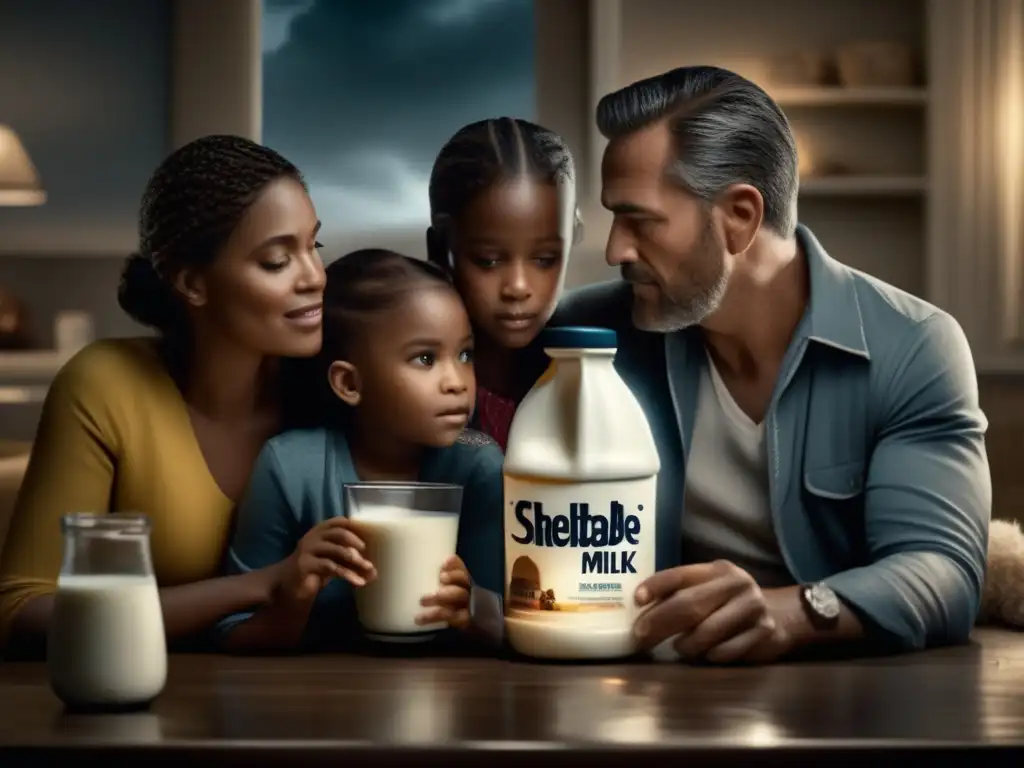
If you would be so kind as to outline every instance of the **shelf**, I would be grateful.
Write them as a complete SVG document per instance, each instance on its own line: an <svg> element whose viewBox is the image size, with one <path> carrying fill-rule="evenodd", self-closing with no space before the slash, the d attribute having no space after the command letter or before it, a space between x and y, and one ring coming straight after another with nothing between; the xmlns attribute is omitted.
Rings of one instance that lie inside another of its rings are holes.
<svg viewBox="0 0 1024 768"><path fill-rule="evenodd" d="M884 197L924 195L927 191L927 181L926 177L910 176L884 176L880 175L842 176L811 178L800 181L800 197L880 196Z"/></svg>
<svg viewBox="0 0 1024 768"><path fill-rule="evenodd" d="M25 386L8 386L0 385L0 405L27 405L40 404L44 401L48 391L48 387L43 385ZM0 456L0 464L4 460Z"/></svg>
<svg viewBox="0 0 1024 768"><path fill-rule="evenodd" d="M33 350L25 351L0 352L0 378L4 383L15 380L48 379L52 378L72 355L74 352L60 352L53 350Z"/></svg>
<svg viewBox="0 0 1024 768"><path fill-rule="evenodd" d="M768 92L781 107L832 107L855 106L895 107L925 106L928 101L928 91L922 88L855 88L833 87L812 87L808 88L782 88Z"/></svg>
<svg viewBox="0 0 1024 768"><path fill-rule="evenodd" d="M79 250L62 251L58 250L34 250L25 248L15 249L8 249L4 246L0 251L0 259L51 260L61 259L66 260L112 260L122 262L126 259L127 251L99 249L85 247Z"/></svg>

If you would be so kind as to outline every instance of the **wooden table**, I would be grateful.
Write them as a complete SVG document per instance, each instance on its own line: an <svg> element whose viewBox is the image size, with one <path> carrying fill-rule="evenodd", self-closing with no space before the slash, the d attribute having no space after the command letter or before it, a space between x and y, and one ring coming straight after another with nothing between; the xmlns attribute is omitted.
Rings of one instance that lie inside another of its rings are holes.
<svg viewBox="0 0 1024 768"><path fill-rule="evenodd" d="M852 750L872 768L951 751L948 762L1024 766L1024 634L978 630L973 645L895 658L748 668L698 668L677 664L547 665L484 659L409 659L342 656L267 658L173 655L167 688L149 712L129 715L67 715L50 692L43 664L0 664L0 765L9 768L56 757L63 767L83 762L154 767L165 765L329 765L340 768L364 765L526 766L559 765L580 756L588 766L676 765L695 766L826 765Z"/></svg>

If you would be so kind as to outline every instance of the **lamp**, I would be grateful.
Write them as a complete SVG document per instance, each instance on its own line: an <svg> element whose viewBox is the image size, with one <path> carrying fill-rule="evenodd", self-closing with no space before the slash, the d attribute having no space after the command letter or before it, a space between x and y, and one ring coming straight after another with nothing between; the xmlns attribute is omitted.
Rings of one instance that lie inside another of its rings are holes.
<svg viewBox="0 0 1024 768"><path fill-rule="evenodd" d="M42 186L36 169L17 134L8 126L0 124L0 206L37 206L46 202L46 193Z"/></svg>
<svg viewBox="0 0 1024 768"><path fill-rule="evenodd" d="M0 123L0 206L22 207L42 205L46 200L46 193L41 184L39 175L20 139L13 129ZM23 348L29 345L29 335L27 311L23 302L0 286L0 350Z"/></svg>

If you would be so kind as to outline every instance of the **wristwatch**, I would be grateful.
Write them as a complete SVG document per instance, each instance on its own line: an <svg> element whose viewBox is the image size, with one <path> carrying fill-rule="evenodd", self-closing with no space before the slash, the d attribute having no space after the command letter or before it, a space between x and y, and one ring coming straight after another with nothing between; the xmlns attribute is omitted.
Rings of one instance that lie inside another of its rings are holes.
<svg viewBox="0 0 1024 768"><path fill-rule="evenodd" d="M834 591L823 582L804 585L800 590L801 602L813 625L819 629L831 629L835 627L840 617L841 603Z"/></svg>

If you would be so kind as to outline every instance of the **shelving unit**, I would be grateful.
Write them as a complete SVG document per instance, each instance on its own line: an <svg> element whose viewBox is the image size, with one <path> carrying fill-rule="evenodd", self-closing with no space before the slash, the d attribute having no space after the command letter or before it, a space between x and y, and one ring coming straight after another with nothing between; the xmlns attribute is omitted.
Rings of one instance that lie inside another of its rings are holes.
<svg viewBox="0 0 1024 768"><path fill-rule="evenodd" d="M802 197L909 197L926 195L928 190L927 178L922 176L850 175L838 175L830 177L809 178L801 182L800 193Z"/></svg>
<svg viewBox="0 0 1024 768"><path fill-rule="evenodd" d="M33 350L29 351L8 351L0 352L0 378L3 382L32 380L52 378L71 357L71 353L54 350Z"/></svg>
<svg viewBox="0 0 1024 768"><path fill-rule="evenodd" d="M835 86L809 88L769 88L769 93L782 108L795 107L834 107L853 106L886 108L891 107L914 107L925 106L928 101L928 91L924 88L846 88Z"/></svg>
<svg viewBox="0 0 1024 768"><path fill-rule="evenodd" d="M45 398L50 382L60 369L70 358L72 353L53 350L35 350L31 351L8 351L0 352L0 405L21 405L42 403Z"/></svg>
<svg viewBox="0 0 1024 768"><path fill-rule="evenodd" d="M761 84L783 108L794 129L803 160L811 158L811 168L832 167L842 171L826 175L812 174L802 180L799 216L834 257L915 294L924 295L927 288L927 240L930 187L926 153L932 92L922 83L900 88L788 87L771 80L772 61L778 57L804 52L834 53L844 44L861 41L892 41L908 44L922 61L927 54L928 0L774 0L736 0L725 17L718 6L673 0L596 0L591 3L590 58L592 103L617 87L682 65L712 64L731 69ZM595 135L591 149L591 177L596 179L603 142Z"/></svg>

